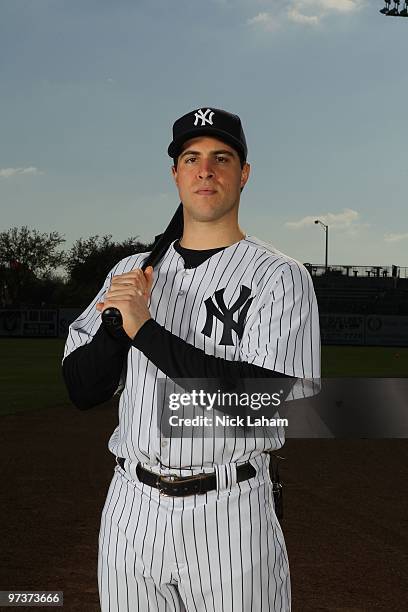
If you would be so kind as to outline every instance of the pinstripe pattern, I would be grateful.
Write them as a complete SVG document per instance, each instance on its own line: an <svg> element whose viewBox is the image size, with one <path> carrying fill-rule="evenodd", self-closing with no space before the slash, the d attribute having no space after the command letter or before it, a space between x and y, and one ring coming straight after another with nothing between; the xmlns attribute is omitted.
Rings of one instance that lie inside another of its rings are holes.
<svg viewBox="0 0 408 612"><path fill-rule="evenodd" d="M257 476L232 487L210 492L204 495L181 498L162 497L156 490L131 479L128 472L116 467L103 510L99 539L98 576L102 612L175 612L186 610L190 612L287 612L290 608L290 580L288 562L283 536L274 512L267 466L267 457L263 455L252 462L258 468Z"/></svg>
<svg viewBox="0 0 408 612"><path fill-rule="evenodd" d="M229 360L241 360L305 379L320 377L320 343L317 304L310 276L302 265L255 238L248 237L216 254L194 269L185 269L183 260L172 244L155 272L149 310L157 322L176 335L209 354ZM157 429L156 410L156 378L165 378L164 374L137 349L131 348L128 354L125 385L120 398L119 413L119 424L109 440L109 449L116 456L125 457L135 464L139 461L146 466L162 473L178 471L181 476L204 471L213 471L213 465L247 461L266 449L278 449L285 439L282 429L273 436L240 439L232 438L161 440ZM211 339L201 333L206 319L205 299L214 295L216 289L225 288L224 299L228 307L237 300L242 285L249 287L254 298L249 309L241 342L233 332L234 344L230 346L218 345L222 332L222 322L215 318ZM120 274L141 266L147 254L139 254L122 260L108 276L102 289L94 301L70 327L64 357L79 346L90 341L100 325L100 313L95 310L95 304L103 298L113 274ZM312 395L315 391L304 380L297 382L291 393L293 397Z"/></svg>
<svg viewBox="0 0 408 612"><path fill-rule="evenodd" d="M275 516L267 467L268 457L262 451L280 448L284 442L284 430L265 430L264 437L161 438L157 427L156 404L157 380L167 377L138 350L132 346L128 354L119 406L119 422L107 445L112 454L126 458L125 470L116 467L102 515L99 543L98 581L103 612L164 611L187 611L281 611L290 609L290 585L288 561L283 536ZM240 360L301 378L292 390L292 397L310 396L316 392L307 379L320 377L320 343L317 304L310 276L301 264L254 237L247 236L242 240L213 255L195 269L185 269L183 260L172 244L155 270L149 306L152 317L165 328L207 354L230 360ZM167 498L139 482L136 473L137 462L158 473L176 473L185 476L204 471L217 471L217 491L184 498ZM251 299L241 339L233 332L233 345L219 345L223 330L223 322L214 317L210 338L202 333L206 319L205 301L223 288L225 305L229 308L238 300L242 286L249 287ZM95 308L109 287L112 276L141 266L147 254L139 254L123 260L112 270L94 301L70 327L64 357L81 345L90 341L100 325L100 314ZM236 484L236 465L250 460L258 470L256 478Z"/></svg>

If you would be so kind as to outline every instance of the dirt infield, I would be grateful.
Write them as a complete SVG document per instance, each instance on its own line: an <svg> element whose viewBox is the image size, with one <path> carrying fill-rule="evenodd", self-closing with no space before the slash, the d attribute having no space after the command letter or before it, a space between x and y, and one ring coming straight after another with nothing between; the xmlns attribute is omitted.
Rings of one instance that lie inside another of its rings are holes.
<svg viewBox="0 0 408 612"><path fill-rule="evenodd" d="M285 514L283 525L291 567L294 611L404 611L408 609L408 601L404 587L408 565L408 440L289 440L281 452L286 458L282 474L285 485ZM71 612L96 612L100 611L97 587L97 544L100 515L115 463L107 447L107 441L117 422L117 409L107 404L86 412L81 412L70 406L2 417L0 439L3 460L0 465L1 483L1 507L0 589L64 590L64 610ZM20 610L49 609L19 607Z"/></svg>

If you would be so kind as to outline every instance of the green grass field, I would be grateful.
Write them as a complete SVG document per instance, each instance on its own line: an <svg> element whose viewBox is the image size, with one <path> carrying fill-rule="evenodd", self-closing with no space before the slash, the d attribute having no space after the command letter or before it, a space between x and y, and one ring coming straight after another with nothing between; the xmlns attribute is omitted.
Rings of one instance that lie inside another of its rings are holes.
<svg viewBox="0 0 408 612"><path fill-rule="evenodd" d="M10 339L1 338L0 343L0 416L28 410L58 406L69 402L61 374L61 361L65 341L58 339ZM356 377L408 377L408 348L401 348L325 346L322 350L322 376L329 377L345 376Z"/></svg>
<svg viewBox="0 0 408 612"><path fill-rule="evenodd" d="M41 408L47 408L67 403L69 401L61 374L61 364L64 345L64 341L59 339L25 339L1 338L0 343L0 415Z"/></svg>

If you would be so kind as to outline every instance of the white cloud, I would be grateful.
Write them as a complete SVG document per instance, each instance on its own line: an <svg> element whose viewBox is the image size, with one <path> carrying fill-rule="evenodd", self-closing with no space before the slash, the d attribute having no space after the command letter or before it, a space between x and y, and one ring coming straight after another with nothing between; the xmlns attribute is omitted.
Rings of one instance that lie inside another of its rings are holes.
<svg viewBox="0 0 408 612"><path fill-rule="evenodd" d="M332 12L343 13L351 13L359 11L365 4L365 0L290 0L289 4L288 13L295 12L295 13L304 17L311 16L315 17L319 19Z"/></svg>
<svg viewBox="0 0 408 612"><path fill-rule="evenodd" d="M287 0L286 2L280 3L274 3L274 9L267 12L261 12L247 20L247 24L268 31L272 31L277 29L281 25L283 21L292 22L307 26L316 26L327 16L334 13L349 14L355 13L362 9L366 4L366 0Z"/></svg>
<svg viewBox="0 0 408 612"><path fill-rule="evenodd" d="M320 23L320 17L316 15L305 15L299 12L297 8L294 7L288 10L288 19L295 22L310 25L314 25Z"/></svg>
<svg viewBox="0 0 408 612"><path fill-rule="evenodd" d="M21 168L23 167L13 168L6 168L0 169L0 178L9 178L20 175L38 175L44 173L40 171L35 167L31 167Z"/></svg>
<svg viewBox="0 0 408 612"><path fill-rule="evenodd" d="M408 233L397 234L395 233L388 233L390 234L385 234L384 239L385 242L399 242L403 240L408 240Z"/></svg>
<svg viewBox="0 0 408 612"><path fill-rule="evenodd" d="M262 12L251 18L247 20L247 24L253 26L260 27L264 30L270 32L276 30L279 26L279 22L277 18L268 12Z"/></svg>
<svg viewBox="0 0 408 612"><path fill-rule="evenodd" d="M360 10L365 3L364 0L298 0L299 3L307 5L308 4L320 6L322 10L340 12L346 13L347 12L354 12Z"/></svg>
<svg viewBox="0 0 408 612"><path fill-rule="evenodd" d="M358 212L354 210L346 208L342 212L336 213L319 214L311 216L307 216L297 221L285 222L286 227L295 230L314 225L316 219L318 219L330 227L330 229L334 228L339 229L348 229L353 228L360 217Z"/></svg>

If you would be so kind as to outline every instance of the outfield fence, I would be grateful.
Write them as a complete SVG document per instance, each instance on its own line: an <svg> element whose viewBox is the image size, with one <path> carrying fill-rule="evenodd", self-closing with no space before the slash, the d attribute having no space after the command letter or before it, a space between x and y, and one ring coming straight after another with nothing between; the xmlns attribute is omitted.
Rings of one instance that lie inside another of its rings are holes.
<svg viewBox="0 0 408 612"><path fill-rule="evenodd" d="M368 315L333 313L333 314L320 314L320 322L321 340L323 345L395 346L408 346L408 316ZM65 338L67 336L69 324L78 317L83 310L72 308L54 309L0 309L0 337L34 337L38 338L55 337Z"/></svg>
<svg viewBox="0 0 408 612"><path fill-rule="evenodd" d="M320 314L320 322L321 340L323 345L349 345L372 346L408 346L408 316L374 315L342 314L337 314Z"/></svg>
<svg viewBox="0 0 408 612"><path fill-rule="evenodd" d="M331 265L326 268L326 266L321 264L305 263L305 265L312 277L321 276L336 277L373 278L383 278L408 279L408 267L396 266L397 265L387 266L375 266L369 265L365 266L353 265Z"/></svg>
<svg viewBox="0 0 408 612"><path fill-rule="evenodd" d="M59 337L63 338L67 336L69 324L77 318L82 310L73 308L61 308L59 309L0 309L0 337L40 337L44 338L49 337Z"/></svg>

